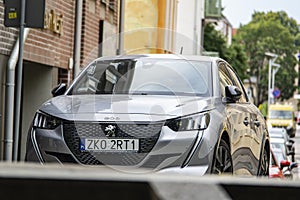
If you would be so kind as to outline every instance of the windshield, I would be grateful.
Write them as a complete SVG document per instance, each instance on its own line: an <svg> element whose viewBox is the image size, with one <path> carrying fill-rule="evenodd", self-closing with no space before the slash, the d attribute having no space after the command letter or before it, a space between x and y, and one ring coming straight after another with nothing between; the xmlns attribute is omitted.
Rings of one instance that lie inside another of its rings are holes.
<svg viewBox="0 0 300 200"><path fill-rule="evenodd" d="M275 149L273 150L274 154L274 155L276 159L279 163L284 160L286 160L286 157L285 159L284 155L280 149Z"/></svg>
<svg viewBox="0 0 300 200"><path fill-rule="evenodd" d="M190 61L180 60L158 59L148 59L134 60L131 59L127 60L110 60L98 61L90 65L84 72L72 87L69 93L74 95L83 94L140 94L145 95L149 94L156 95L184 95L211 96L212 92L211 62Z"/></svg>
<svg viewBox="0 0 300 200"><path fill-rule="evenodd" d="M274 151L275 154L275 149L279 149L282 153L282 154L286 152L286 148L284 143L275 143L277 142L273 143L271 140L271 147ZM278 161L280 162L279 159Z"/></svg>
<svg viewBox="0 0 300 200"><path fill-rule="evenodd" d="M274 110L270 110L270 113L269 118L272 119L292 119L293 115L292 116L292 111L275 110Z"/></svg>

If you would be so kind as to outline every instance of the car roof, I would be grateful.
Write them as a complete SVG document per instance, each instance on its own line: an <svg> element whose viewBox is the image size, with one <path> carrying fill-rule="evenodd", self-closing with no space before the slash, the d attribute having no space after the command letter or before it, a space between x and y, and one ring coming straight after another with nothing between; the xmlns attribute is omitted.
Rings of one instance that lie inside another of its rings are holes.
<svg viewBox="0 0 300 200"><path fill-rule="evenodd" d="M287 136L287 132L284 130L277 129L279 130L272 129L274 130L270 129L272 130L269 129L268 131L271 137L273 136L276 137L286 137Z"/></svg>
<svg viewBox="0 0 300 200"><path fill-rule="evenodd" d="M270 138L270 142L273 143L285 143L285 140L282 138Z"/></svg>
<svg viewBox="0 0 300 200"><path fill-rule="evenodd" d="M269 132L271 133L269 133L271 138L275 137L276 138L284 138L284 135L280 133L275 132L273 133Z"/></svg>
<svg viewBox="0 0 300 200"><path fill-rule="evenodd" d="M279 133L284 133L287 131L283 128L279 128L273 127L272 128L268 128L269 133L270 132L274 132L278 133L281 132Z"/></svg>
<svg viewBox="0 0 300 200"><path fill-rule="evenodd" d="M208 61L210 62L220 60L224 61L224 60L218 57L203 56L197 55L189 55L171 54L129 54L127 55L108 56L97 58L96 60L105 60L124 59L138 59L143 58L170 59L187 60L204 61Z"/></svg>

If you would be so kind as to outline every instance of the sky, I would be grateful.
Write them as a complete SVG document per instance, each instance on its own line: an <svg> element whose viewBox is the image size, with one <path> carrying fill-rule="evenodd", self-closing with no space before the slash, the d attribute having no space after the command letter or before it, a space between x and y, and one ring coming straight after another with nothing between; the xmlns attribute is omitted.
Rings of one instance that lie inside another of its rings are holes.
<svg viewBox="0 0 300 200"><path fill-rule="evenodd" d="M222 0L222 7L226 9L223 10L223 15L227 18L234 28L238 28L242 24L246 24L250 22L252 18L252 14L256 11L265 12L274 11L272 12L281 11L285 11L289 17L295 19L299 25L300 23L300 0Z"/></svg>

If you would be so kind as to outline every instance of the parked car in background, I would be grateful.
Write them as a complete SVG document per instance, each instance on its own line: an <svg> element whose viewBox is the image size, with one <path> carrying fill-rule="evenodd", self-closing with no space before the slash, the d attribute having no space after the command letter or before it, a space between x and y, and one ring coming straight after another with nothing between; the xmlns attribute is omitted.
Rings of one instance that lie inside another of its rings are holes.
<svg viewBox="0 0 300 200"><path fill-rule="evenodd" d="M289 136L291 137L295 137L296 129L296 118L294 114L294 111L293 106L289 105L273 104L272 103L269 107L268 118L267 116L268 126L269 128L274 127L282 127L286 129Z"/></svg>
<svg viewBox="0 0 300 200"><path fill-rule="evenodd" d="M284 142L286 146L287 151L287 155L290 155L293 162L295 161L295 149L294 144L296 142L292 139L290 139L285 128L268 128L268 130L270 135L271 141L273 137L274 138L280 138L284 139Z"/></svg>
<svg viewBox="0 0 300 200"><path fill-rule="evenodd" d="M202 175L207 174L263 175L268 177L269 171L270 145L266 122L256 106L249 101L244 86L231 66L223 59L213 57L170 55L130 55L98 58L86 67L67 90L63 84L53 90L54 97L42 105L35 115L32 125L29 130L26 157L26 161L45 163L76 163L84 165L107 165L112 167L125 166L131 169L139 168L159 172L166 172L194 174Z"/></svg>
<svg viewBox="0 0 300 200"><path fill-rule="evenodd" d="M292 159L289 155L289 152L285 143L285 140L282 138L270 138L271 148L276 149L281 149L281 150L283 153L283 159L286 160L292 161ZM280 162L282 159L277 160Z"/></svg>
<svg viewBox="0 0 300 200"><path fill-rule="evenodd" d="M292 154L289 154L283 138L272 138L271 136L270 140L271 144L271 148L278 162L280 163L283 161L285 164L287 160L288 161L289 167L287 167L283 168L283 172L286 177L290 177L291 178L293 177L293 173L292 169L297 167L298 166L297 162L292 161L292 157L289 156Z"/></svg>
<svg viewBox="0 0 300 200"><path fill-rule="evenodd" d="M277 178L284 179L285 177L283 172L283 168L286 167L287 167L291 164L290 163L284 162L281 164L280 164L275 156L273 151L271 147L270 155L270 159L269 174L269 178Z"/></svg>
<svg viewBox="0 0 300 200"><path fill-rule="evenodd" d="M271 148L271 152L272 156L271 160L269 177L272 178L284 178L293 179L293 172L292 170L297 167L298 167L298 164L295 162L290 162L284 154L280 148Z"/></svg>

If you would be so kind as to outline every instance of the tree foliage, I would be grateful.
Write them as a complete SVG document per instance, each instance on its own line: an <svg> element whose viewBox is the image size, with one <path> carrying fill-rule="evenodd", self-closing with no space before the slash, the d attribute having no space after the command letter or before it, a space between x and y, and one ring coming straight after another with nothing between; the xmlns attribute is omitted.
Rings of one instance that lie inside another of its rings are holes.
<svg viewBox="0 0 300 200"><path fill-rule="evenodd" d="M249 67L248 66L247 60L247 56L243 48L243 46L236 42L232 42L234 43L229 47L227 47L227 43L225 38L224 37L219 31L215 30L215 29L214 25L209 23L205 26L204 33L204 49L207 51L218 52L220 58L222 58L229 62L229 63L237 72L239 76L242 80L248 78L248 75L245 73Z"/></svg>
<svg viewBox="0 0 300 200"><path fill-rule="evenodd" d="M218 52L220 57L223 58L224 58L226 50L226 41L224 37L219 31L215 30L215 28L213 24L209 23L205 25L204 32L204 42L203 46L206 52L207 51Z"/></svg>
<svg viewBox="0 0 300 200"><path fill-rule="evenodd" d="M299 28L296 21L293 19L288 17L286 13L282 11L278 12L270 12L266 13L262 12L256 12L252 15L252 19L250 23L240 27L236 38L238 43L243 44L245 50L247 54L250 67L250 76L256 76L258 80L257 84L259 101L266 100L268 96L268 61L265 53L269 52L279 55L275 62L282 65L276 74L275 81L275 87L279 88L281 92L281 95L280 99L283 100L291 98L297 87L294 85L297 74L295 70L295 65L297 64L297 60L295 56L299 47L300 41Z"/></svg>
<svg viewBox="0 0 300 200"><path fill-rule="evenodd" d="M242 80L249 79L248 68L249 70L249 65L247 61L247 55L245 51L243 46L236 42L234 38L229 48L227 48L224 59L228 61L231 65L237 72L237 73L241 79Z"/></svg>

